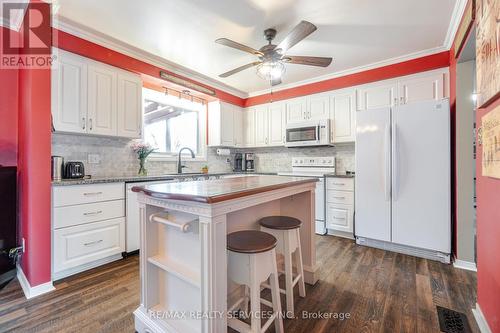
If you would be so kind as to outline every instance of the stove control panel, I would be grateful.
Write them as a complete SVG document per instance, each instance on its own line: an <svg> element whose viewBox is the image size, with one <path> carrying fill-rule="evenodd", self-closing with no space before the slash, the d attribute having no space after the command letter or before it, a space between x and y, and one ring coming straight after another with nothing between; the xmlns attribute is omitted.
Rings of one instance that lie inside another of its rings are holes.
<svg viewBox="0 0 500 333"><path fill-rule="evenodd" d="M293 157L292 160L292 167L320 167L324 168L335 167L335 157Z"/></svg>

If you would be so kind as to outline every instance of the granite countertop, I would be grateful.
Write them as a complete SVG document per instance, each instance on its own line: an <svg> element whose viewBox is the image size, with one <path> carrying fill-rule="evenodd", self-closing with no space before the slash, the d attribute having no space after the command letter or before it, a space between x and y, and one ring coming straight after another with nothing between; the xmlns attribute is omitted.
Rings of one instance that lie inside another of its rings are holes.
<svg viewBox="0 0 500 333"><path fill-rule="evenodd" d="M356 175L352 173L344 174L328 173L330 174L325 174L325 177L332 178L354 178L355 176Z"/></svg>
<svg viewBox="0 0 500 333"><path fill-rule="evenodd" d="M301 177L292 177L269 175L259 175L255 176L246 176L206 181L175 182L132 187L132 191L137 192L142 192L147 195L155 198L164 199L192 201L203 203L215 203L228 200L283 188L309 183L314 183L318 179Z"/></svg>
<svg viewBox="0 0 500 333"><path fill-rule="evenodd" d="M209 174L197 173L171 174L148 176L128 176L106 177L100 177L80 179L64 179L60 181L52 181L52 186L66 186L77 185L94 184L103 183L126 182L130 183L135 182L160 181L165 180L179 179L181 180L185 178L196 177L202 177L207 178L213 176L242 175L276 175L272 173L244 172L229 172L225 173L207 173Z"/></svg>

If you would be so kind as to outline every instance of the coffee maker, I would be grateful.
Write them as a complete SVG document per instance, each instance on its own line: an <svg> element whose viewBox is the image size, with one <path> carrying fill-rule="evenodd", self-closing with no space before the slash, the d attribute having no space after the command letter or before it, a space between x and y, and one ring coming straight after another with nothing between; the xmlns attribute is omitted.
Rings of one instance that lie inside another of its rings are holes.
<svg viewBox="0 0 500 333"><path fill-rule="evenodd" d="M247 171L251 171L249 172L255 171L255 157L254 153L245 153L245 157L244 170Z"/></svg>
<svg viewBox="0 0 500 333"><path fill-rule="evenodd" d="M234 159L234 164L233 171L238 172L242 171L244 170L243 165L243 154L241 153L236 153Z"/></svg>

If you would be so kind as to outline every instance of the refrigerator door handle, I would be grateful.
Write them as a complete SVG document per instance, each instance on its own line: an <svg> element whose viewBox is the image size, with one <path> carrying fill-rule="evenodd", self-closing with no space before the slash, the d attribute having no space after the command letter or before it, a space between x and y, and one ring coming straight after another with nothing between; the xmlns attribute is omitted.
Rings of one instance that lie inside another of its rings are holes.
<svg viewBox="0 0 500 333"><path fill-rule="evenodd" d="M390 129L390 125L386 124L385 128L384 139L384 163L385 161L384 170L384 187L385 197L386 201L390 201L391 197L391 188L390 190L391 178L390 167L391 163L390 158L391 150Z"/></svg>
<svg viewBox="0 0 500 333"><path fill-rule="evenodd" d="M399 192L399 147L398 136L397 125L393 124L392 142L393 144L393 183L392 181L393 186L392 197L393 201L397 201Z"/></svg>

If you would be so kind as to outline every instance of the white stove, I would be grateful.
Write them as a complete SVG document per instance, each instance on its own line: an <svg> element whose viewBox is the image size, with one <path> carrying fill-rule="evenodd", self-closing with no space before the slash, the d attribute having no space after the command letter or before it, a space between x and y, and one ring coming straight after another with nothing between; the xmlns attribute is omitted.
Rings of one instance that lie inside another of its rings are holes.
<svg viewBox="0 0 500 333"><path fill-rule="evenodd" d="M326 174L335 173L335 157L292 157L292 172L279 172L278 175L286 176L309 177L313 177L318 179L318 182L316 186L315 202L316 228L316 233L323 235L327 233L325 218L325 181L324 177Z"/></svg>

